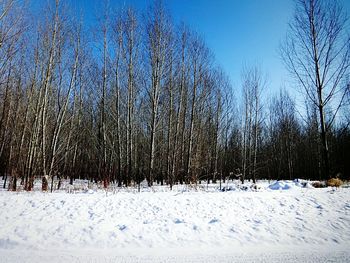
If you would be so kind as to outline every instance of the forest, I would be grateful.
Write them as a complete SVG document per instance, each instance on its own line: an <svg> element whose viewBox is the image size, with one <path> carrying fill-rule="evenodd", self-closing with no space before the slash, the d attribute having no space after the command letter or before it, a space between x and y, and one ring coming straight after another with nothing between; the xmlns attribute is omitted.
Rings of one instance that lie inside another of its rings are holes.
<svg viewBox="0 0 350 263"><path fill-rule="evenodd" d="M184 23L175 23L164 1L154 1L145 11L127 6L112 8L104 0L93 24L84 23L83 15L77 15L66 0L45 1L37 15L26 1L0 0L0 175L4 182L1 187L16 191L20 186L27 191L32 191L35 180L41 180L43 192L59 189L62 180L86 179L100 184L106 188L111 184L121 187L138 186L145 178L150 186L155 183L167 185L171 188L177 184L194 184L209 181L222 183L229 179L252 180L267 179L274 180L298 178L324 180L334 177L350 179L350 29L347 14L338 1L297 0L294 15L279 49L280 58L293 79L287 86L270 96L268 76L261 67L255 64L242 67L241 86L233 86L228 74L221 67L201 34ZM241 41L238 34L235 41Z"/></svg>

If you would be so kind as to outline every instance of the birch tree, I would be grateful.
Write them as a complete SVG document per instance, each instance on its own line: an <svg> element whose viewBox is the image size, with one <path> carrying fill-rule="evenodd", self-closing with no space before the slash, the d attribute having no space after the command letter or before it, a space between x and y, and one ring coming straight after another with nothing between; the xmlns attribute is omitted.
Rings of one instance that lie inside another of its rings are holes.
<svg viewBox="0 0 350 263"><path fill-rule="evenodd" d="M157 147L156 143L159 121L159 109L160 97L163 91L164 81L166 66L166 59L169 51L169 47L171 24L167 13L162 5L162 1L156 1L150 11L149 15L149 19L147 27L147 33L148 55L150 63L151 78L149 94L151 111L150 114L150 142L149 165L148 181L151 186L153 182L155 173L155 158Z"/></svg>

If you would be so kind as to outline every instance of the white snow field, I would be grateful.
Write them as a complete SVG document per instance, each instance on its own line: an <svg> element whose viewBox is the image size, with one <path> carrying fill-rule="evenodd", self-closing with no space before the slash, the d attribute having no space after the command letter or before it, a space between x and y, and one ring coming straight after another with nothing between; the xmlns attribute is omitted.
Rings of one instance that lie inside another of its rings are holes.
<svg viewBox="0 0 350 263"><path fill-rule="evenodd" d="M64 191L53 193L0 191L0 262L67 262L71 263L80 262L350 262L350 188L330 188L318 189L292 182L278 182L270 185L261 182L259 191L243 191L234 184L225 187L232 191L220 192L214 188L191 190L179 186L173 191L165 191L165 188L142 189L141 193L124 190L107 192L101 190L70 193Z"/></svg>

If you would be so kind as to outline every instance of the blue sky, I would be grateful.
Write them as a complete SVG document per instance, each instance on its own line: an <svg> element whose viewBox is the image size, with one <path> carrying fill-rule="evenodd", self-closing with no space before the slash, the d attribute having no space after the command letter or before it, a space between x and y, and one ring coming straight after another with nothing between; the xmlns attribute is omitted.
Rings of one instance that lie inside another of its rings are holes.
<svg viewBox="0 0 350 263"><path fill-rule="evenodd" d="M292 18L294 10L294 0L288 0L171 0L163 0L176 23L183 21L203 35L208 45L215 55L218 62L230 77L233 86L239 94L241 78L241 72L243 65L260 65L262 69L268 76L268 88L274 93L282 86L290 87L290 79L279 56L278 51L280 41L285 37L288 22ZM82 10L87 20L93 20L96 10L102 1L96 0L70 0L74 7ZM134 6L139 10L145 10L154 0L110 0L110 5L115 6L130 5ZM348 14L350 14L350 0L340 0Z"/></svg>
<svg viewBox="0 0 350 263"><path fill-rule="evenodd" d="M242 1L226 0L212 1L208 0L202 1L188 1L184 0L180 1L172 0L170 6L172 10L179 10L180 3L187 6L181 14L174 12L176 19L182 19L190 24L199 31L203 33L209 46L214 52L218 61L222 66L230 77L234 88L240 90L241 73L243 65L248 65L259 64L268 76L269 82L273 89L277 89L284 80L285 72L278 55L278 48L280 40L284 37L287 28L287 24L293 13L293 4L291 0L250 0Z"/></svg>

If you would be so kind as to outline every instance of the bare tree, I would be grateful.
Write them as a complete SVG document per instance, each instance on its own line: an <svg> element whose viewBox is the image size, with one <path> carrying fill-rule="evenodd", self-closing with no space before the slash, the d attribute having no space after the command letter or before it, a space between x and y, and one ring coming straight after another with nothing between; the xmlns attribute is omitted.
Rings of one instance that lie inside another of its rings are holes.
<svg viewBox="0 0 350 263"><path fill-rule="evenodd" d="M297 0L294 18L290 24L286 40L281 49L282 58L289 70L297 80L310 102L317 106L318 112L324 172L324 177L330 177L329 149L328 132L336 117L339 110L343 104L346 87L344 80L349 72L350 62L350 39L347 30L347 17L337 1L305 0ZM334 110L331 114L326 109L327 107Z"/></svg>
<svg viewBox="0 0 350 263"><path fill-rule="evenodd" d="M179 177L178 175L183 158L183 149L184 133L186 117L187 99L186 101L187 87L186 82L188 69L189 65L187 65L188 42L189 34L188 29L182 24L179 34L178 39L179 52L181 55L178 62L179 66L179 75L177 83L178 87L178 103L176 113L174 146L173 157L172 156L173 162L171 175L170 182L170 188L172 188L173 180L175 180L175 177ZM182 182L182 177L180 177L180 181Z"/></svg>
<svg viewBox="0 0 350 263"><path fill-rule="evenodd" d="M241 180L243 184L247 174L248 174L255 184L257 171L257 157L259 145L258 145L262 122L262 91L265 89L266 81L259 68L255 66L251 68L245 68L242 75L243 81L243 97L244 95L243 104L244 109L243 128L243 138L242 161L242 175Z"/></svg>
<svg viewBox="0 0 350 263"><path fill-rule="evenodd" d="M270 107L269 140L272 141L274 146L271 152L271 157L270 161L273 161L274 169L277 170L278 178L282 177L286 174L288 174L290 180L294 178L295 174L296 159L298 140L300 140L299 133L300 129L296 115L296 108L295 103L288 93L284 89L280 94L272 99Z"/></svg>
<svg viewBox="0 0 350 263"><path fill-rule="evenodd" d="M125 62L127 66L127 111L126 132L127 130L126 139L126 156L127 176L130 180L133 176L133 162L135 161L134 154L133 156L135 146L134 133L135 123L134 119L135 109L135 104L137 91L136 74L137 56L139 55L138 50L139 43L138 34L138 22L136 17L136 13L133 9L129 8L126 13L125 30L125 45L126 43L125 51ZM125 185L128 185L127 181Z"/></svg>
<svg viewBox="0 0 350 263"><path fill-rule="evenodd" d="M159 106L163 83L165 78L166 59L170 49L169 46L171 28L171 24L168 16L161 1L156 1L151 9L149 16L149 20L147 28L148 42L149 56L151 72L151 87L149 92L151 109L150 132L150 160L148 181L151 186L153 182L154 177L156 146L156 139L159 122Z"/></svg>
<svg viewBox="0 0 350 263"><path fill-rule="evenodd" d="M188 177L187 180L196 181L196 175L193 170L192 164L194 156L193 151L194 146L195 126L196 113L199 113L201 109L204 105L199 103L199 98L205 100L205 96L209 94L205 89L207 83L205 78L206 74L209 74L208 71L210 60L210 56L209 51L205 44L203 40L200 36L193 33L191 37L189 49L190 56L191 70L191 81L190 102L189 127L188 142L187 155L186 168L185 170ZM202 88L202 92L200 92L200 88Z"/></svg>

